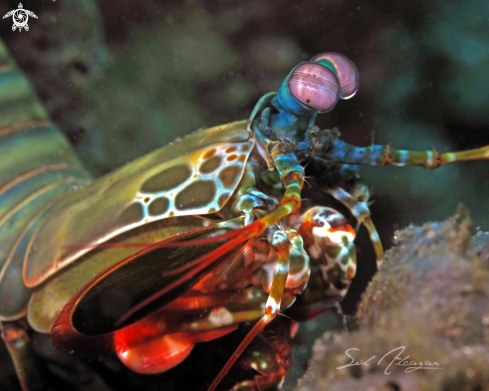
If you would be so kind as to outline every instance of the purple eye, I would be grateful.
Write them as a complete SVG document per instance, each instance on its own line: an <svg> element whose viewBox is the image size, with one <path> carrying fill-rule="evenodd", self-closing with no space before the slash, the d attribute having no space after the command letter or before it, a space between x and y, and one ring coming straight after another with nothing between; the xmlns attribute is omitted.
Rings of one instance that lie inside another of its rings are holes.
<svg viewBox="0 0 489 391"><path fill-rule="evenodd" d="M359 83L359 77L357 69L353 62L347 57L338 53L327 52L325 53L319 54L312 58L311 61L315 61L326 60L332 63L335 68L340 82L341 90L340 99L348 99L355 95L358 89Z"/></svg>
<svg viewBox="0 0 489 391"><path fill-rule="evenodd" d="M322 65L313 63L304 63L295 68L289 78L288 87L291 94L303 104L317 111L322 112L331 110L335 105L339 97L339 84L336 75L329 69Z"/></svg>

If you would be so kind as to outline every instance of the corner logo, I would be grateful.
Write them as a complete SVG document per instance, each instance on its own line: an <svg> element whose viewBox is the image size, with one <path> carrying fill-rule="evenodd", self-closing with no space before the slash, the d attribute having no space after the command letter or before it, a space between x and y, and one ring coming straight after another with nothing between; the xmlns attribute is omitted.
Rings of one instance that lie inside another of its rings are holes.
<svg viewBox="0 0 489 391"><path fill-rule="evenodd" d="M37 19L38 17L33 12L24 9L22 3L19 3L18 8L9 12L3 16L3 19L12 16L13 20L12 30L14 31L18 28L20 33L23 27L27 31L29 30L28 21L29 16Z"/></svg>

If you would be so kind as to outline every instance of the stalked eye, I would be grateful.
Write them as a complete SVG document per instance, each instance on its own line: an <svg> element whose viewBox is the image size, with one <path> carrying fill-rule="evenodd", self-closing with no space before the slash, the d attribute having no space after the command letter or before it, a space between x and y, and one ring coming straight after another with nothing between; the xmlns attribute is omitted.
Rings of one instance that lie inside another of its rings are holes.
<svg viewBox="0 0 489 391"><path fill-rule="evenodd" d="M340 82L340 99L348 99L355 95L358 89L359 83L359 76L357 68L349 58L339 53L327 52L325 53L319 54L312 58L311 61L320 62L318 61L324 60L329 61L335 69Z"/></svg>
<svg viewBox="0 0 489 391"><path fill-rule="evenodd" d="M296 67L290 76L288 83L288 87L291 95L305 105L319 112L325 112L331 110L335 105L339 97L339 84L336 75L329 69L322 65L308 62L300 65Z"/></svg>

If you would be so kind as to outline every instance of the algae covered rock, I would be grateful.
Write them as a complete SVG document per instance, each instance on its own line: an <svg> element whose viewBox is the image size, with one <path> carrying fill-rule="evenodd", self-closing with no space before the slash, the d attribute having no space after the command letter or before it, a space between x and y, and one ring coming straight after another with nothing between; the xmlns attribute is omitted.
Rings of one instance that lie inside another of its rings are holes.
<svg viewBox="0 0 489 391"><path fill-rule="evenodd" d="M300 382L296 390L367 390L371 391L398 390L489 390L489 302L488 298L489 276L487 257L487 234L478 234L473 241L471 235L471 223L466 209L460 209L454 216L443 222L425 224L420 227L411 226L397 233L394 246L387 254L385 263L370 284L362 299L358 309L359 331L340 334L327 333L316 343L310 370Z"/></svg>

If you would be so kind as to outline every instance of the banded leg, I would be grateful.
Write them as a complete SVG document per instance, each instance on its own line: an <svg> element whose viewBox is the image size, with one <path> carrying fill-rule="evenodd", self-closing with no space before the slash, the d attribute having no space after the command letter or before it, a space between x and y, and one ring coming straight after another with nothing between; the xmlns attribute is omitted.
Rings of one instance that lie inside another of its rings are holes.
<svg viewBox="0 0 489 391"><path fill-rule="evenodd" d="M279 207L272 212L244 227L212 238L208 238L201 240L186 241L185 245L199 245L229 238L231 239L218 248L199 258L171 271L164 274L168 276L174 275L189 271L186 275L176 281L157 293L158 296L165 294L173 289L187 279L191 278L214 262L220 257L233 249L237 246L252 238L260 236L265 230L278 222L283 218L295 213L300 209L301 203L301 192L304 181L304 170L297 158L290 143L278 142L273 142L271 149L270 156L277 170L281 177L285 192Z"/></svg>
<svg viewBox="0 0 489 391"><path fill-rule="evenodd" d="M280 202L280 206L270 213L247 226L230 234L221 236L222 240L226 237L234 237L234 239L221 247L223 248L234 246L250 238L259 236L268 228L280 221L283 218L299 211L301 204L301 192L304 181L304 169L300 164L294 152L291 144L283 142L273 142L271 146L270 156L276 169L280 175L285 190L284 195ZM196 261L201 263L201 260ZM190 268L190 265L185 266Z"/></svg>
<svg viewBox="0 0 489 391"><path fill-rule="evenodd" d="M333 134L332 130L324 130L314 129L309 132L309 142L299 146L298 154L314 156L321 158L330 162L346 164L380 166L388 165L399 166L418 166L430 169L435 169L449 163L472 160L483 159L489 159L489 146L464 151L454 152L440 153L436 151L417 151L399 150L389 147L391 146L374 145L367 147L357 147L338 139L339 135Z"/></svg>
<svg viewBox="0 0 489 391"><path fill-rule="evenodd" d="M291 243L283 231L277 230L272 235L270 242L272 246L278 254L278 263L273 280L268 299L266 303L265 314L255 325L249 333L243 340L209 387L208 391L213 391L221 381L222 379L251 342L276 316L280 310L280 306L286 283L289 270L290 260L289 255Z"/></svg>
<svg viewBox="0 0 489 391"><path fill-rule="evenodd" d="M1 334L15 367L16 373L22 388L25 391L40 391L48 389L45 386L38 369L32 348L30 344L30 339L27 333L27 323L25 319L13 322L0 322Z"/></svg>
<svg viewBox="0 0 489 391"><path fill-rule="evenodd" d="M279 221L282 218L297 212L300 208L301 202L301 192L304 181L304 169L300 164L292 148L291 144L282 142L277 142L272 144L270 156L282 180L285 191L279 207L273 212L255 223L260 223L262 232L267 228Z"/></svg>
<svg viewBox="0 0 489 391"><path fill-rule="evenodd" d="M286 216L296 213L300 209L301 201L301 192L304 181L304 169L300 164L294 152L291 144L283 142L272 142L270 150L270 156L283 182L285 192L279 206L275 211L244 228L248 237L257 236ZM283 231L277 230L270 241L278 256L278 262L266 306L264 316L258 321L227 362L207 391L213 391L253 339L275 318L279 311L288 275L290 262L289 252L292 244ZM240 239L240 235L227 244Z"/></svg>
<svg viewBox="0 0 489 391"><path fill-rule="evenodd" d="M348 208L358 221L365 226L369 233L370 239L373 245L376 256L377 265L377 269L379 269L384 260L384 254L383 247L376 229L372 221L370 211L366 202L357 200L357 199L340 187L335 187L325 191L329 194L342 203Z"/></svg>

